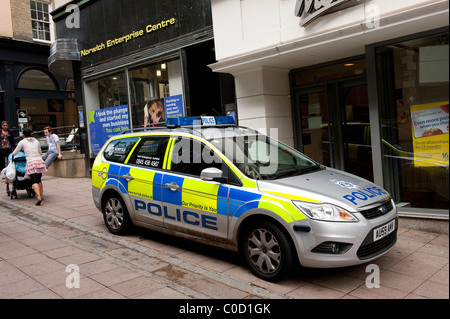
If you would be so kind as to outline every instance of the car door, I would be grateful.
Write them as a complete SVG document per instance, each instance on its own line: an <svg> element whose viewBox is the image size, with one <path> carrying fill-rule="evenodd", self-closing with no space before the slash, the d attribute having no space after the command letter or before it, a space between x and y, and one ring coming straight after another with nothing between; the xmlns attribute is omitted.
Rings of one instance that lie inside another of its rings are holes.
<svg viewBox="0 0 450 319"><path fill-rule="evenodd" d="M148 136L143 137L128 160L128 172L121 172L122 176L128 180L128 194L134 210L135 216L137 221L159 226L163 226L164 220L162 202L162 188L163 170L164 160L168 143L171 138L168 136Z"/></svg>
<svg viewBox="0 0 450 319"><path fill-rule="evenodd" d="M133 149L135 145L139 140L138 136L137 136L113 140L107 145L103 153L104 161L97 161L94 165L92 174L93 184L100 189L106 186L109 186L126 194L128 187L128 181L122 177L122 173L129 170L126 164L124 164L130 153Z"/></svg>
<svg viewBox="0 0 450 319"><path fill-rule="evenodd" d="M223 168L223 164L219 157L215 155L211 148L198 140L186 137L178 137L173 144L167 165L167 173L163 175L162 188L162 198L164 205L164 222L167 228L189 234L221 241L226 240L228 229L228 205L227 201L229 186L219 182L202 180L199 175L203 169L210 167Z"/></svg>

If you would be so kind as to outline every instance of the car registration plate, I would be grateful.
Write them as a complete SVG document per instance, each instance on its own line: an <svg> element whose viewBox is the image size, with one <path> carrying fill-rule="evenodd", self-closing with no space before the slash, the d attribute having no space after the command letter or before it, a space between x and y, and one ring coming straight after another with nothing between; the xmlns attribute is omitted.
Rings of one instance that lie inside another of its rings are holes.
<svg viewBox="0 0 450 319"><path fill-rule="evenodd" d="M374 230L373 236L373 240L376 241L382 238L383 238L391 233L395 230L395 219L390 222Z"/></svg>

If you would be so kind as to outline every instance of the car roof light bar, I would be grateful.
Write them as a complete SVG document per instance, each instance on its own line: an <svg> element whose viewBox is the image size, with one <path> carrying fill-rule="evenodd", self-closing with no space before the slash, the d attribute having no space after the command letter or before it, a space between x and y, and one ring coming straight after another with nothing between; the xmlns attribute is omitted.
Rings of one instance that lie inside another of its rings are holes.
<svg viewBox="0 0 450 319"><path fill-rule="evenodd" d="M162 122L155 124L155 126L135 128L122 131L122 134L145 131L150 130L159 130L167 128L186 127L190 127L194 128L196 126L200 127L204 127L233 126L236 124L234 118L231 116L196 116L192 117L175 117L167 118L166 122Z"/></svg>
<svg viewBox="0 0 450 319"><path fill-rule="evenodd" d="M153 130L158 130L165 129L166 127L164 124L164 122L161 122L156 125L161 125L159 126L142 127L136 128L128 129L121 132L121 134L125 134L130 133L142 131Z"/></svg>
<svg viewBox="0 0 450 319"><path fill-rule="evenodd" d="M170 128L171 127L199 126L226 126L235 125L234 117L228 116L195 116L193 117L172 117L166 119L166 126Z"/></svg>

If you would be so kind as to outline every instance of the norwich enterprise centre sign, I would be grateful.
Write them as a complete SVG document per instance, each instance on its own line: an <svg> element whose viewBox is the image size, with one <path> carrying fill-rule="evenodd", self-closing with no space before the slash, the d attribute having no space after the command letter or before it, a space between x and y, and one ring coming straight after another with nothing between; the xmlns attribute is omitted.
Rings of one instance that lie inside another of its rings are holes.
<svg viewBox="0 0 450 319"><path fill-rule="evenodd" d="M81 57L87 56L94 53L110 48L119 44L126 43L134 39L141 37L145 35L168 27L175 24L176 21L175 18L170 18L155 24L148 24L145 28L138 30L134 30L127 34L98 44L91 48L81 50Z"/></svg>

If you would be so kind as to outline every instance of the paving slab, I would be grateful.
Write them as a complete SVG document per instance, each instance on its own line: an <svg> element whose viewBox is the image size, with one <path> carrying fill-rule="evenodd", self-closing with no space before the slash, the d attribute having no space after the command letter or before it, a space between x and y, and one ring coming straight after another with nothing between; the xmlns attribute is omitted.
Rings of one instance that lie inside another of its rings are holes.
<svg viewBox="0 0 450 319"><path fill-rule="evenodd" d="M237 254L140 229L127 236L115 236L109 233L103 222L102 216L92 201L91 181L88 177L75 179L44 176L44 202L38 207L34 205L36 199L27 197L26 192L19 192L17 199L12 200L4 194L0 194L0 299L178 299L259 300L346 299L449 299L449 239L447 235L404 228L400 225L398 242L390 252L373 262L380 270L380 287L376 288L367 280L370 274L364 265L331 270L317 269L304 269L275 284L254 277ZM79 279L80 288L69 286ZM70 265L75 265L79 272L74 270Z"/></svg>

